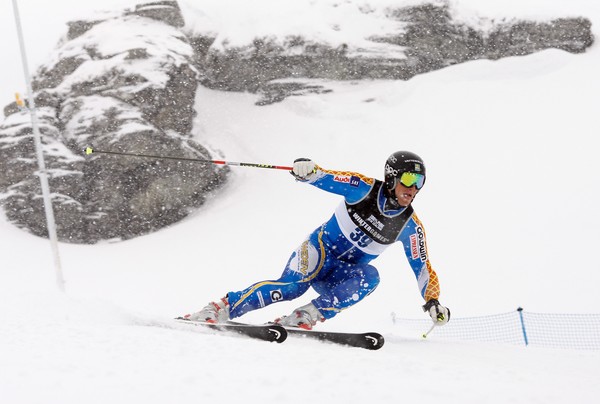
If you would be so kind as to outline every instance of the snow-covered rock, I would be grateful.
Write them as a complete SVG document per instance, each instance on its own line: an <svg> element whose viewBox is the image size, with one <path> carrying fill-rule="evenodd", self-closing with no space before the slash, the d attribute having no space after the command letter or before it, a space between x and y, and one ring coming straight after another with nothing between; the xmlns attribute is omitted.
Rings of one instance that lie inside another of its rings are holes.
<svg viewBox="0 0 600 404"><path fill-rule="evenodd" d="M279 36L268 35L254 38L250 43L240 44L217 32L205 34L198 30L191 40L205 73L204 85L210 88L232 91L249 91L263 94L260 105L279 101L287 96L327 90L307 83L285 80L314 78L336 80L391 79L407 80L417 75L459 63L480 59L497 59L505 57L527 55L544 49L555 48L575 53L582 52L593 43L590 20L583 18L562 18L546 21L503 20L499 21L483 19L467 22L454 18L454 11L447 0L430 0L407 5L405 1L376 3L361 8L362 13L374 16L388 31L365 30L365 37L349 42L335 35L308 36L289 32ZM335 31L340 29L335 22L331 29ZM357 25L364 22L356 19ZM352 6L346 3L342 8Z"/></svg>
<svg viewBox="0 0 600 404"><path fill-rule="evenodd" d="M83 150L90 145L98 150L204 159L211 159L209 152L191 139L193 108L199 72L192 62L193 50L179 28L183 21L176 2L162 2L146 5L100 20L72 25L66 40L58 47L51 60L38 71L35 78L36 109L44 144L59 238L64 241L87 243L116 238L126 239L147 233L173 223L188 215L191 209L202 204L207 194L222 182L227 170L218 170L212 165L191 162L105 155L84 156ZM29 114L9 106L5 112L8 116L0 130L0 167L3 173L0 182L4 196L2 200L8 220L42 237L47 234L38 178L33 174L37 168Z"/></svg>

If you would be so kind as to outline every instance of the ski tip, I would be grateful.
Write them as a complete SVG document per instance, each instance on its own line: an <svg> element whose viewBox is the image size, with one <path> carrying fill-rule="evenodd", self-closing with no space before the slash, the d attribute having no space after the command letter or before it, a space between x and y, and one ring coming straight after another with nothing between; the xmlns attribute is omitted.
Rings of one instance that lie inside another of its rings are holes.
<svg viewBox="0 0 600 404"><path fill-rule="evenodd" d="M365 335L365 339L371 344L365 348L372 350L377 350L381 348L382 348L385 343L385 339L384 338L381 334L377 333L369 333Z"/></svg>
<svg viewBox="0 0 600 404"><path fill-rule="evenodd" d="M287 330L283 327L279 325L271 325L273 326L269 326L269 333L274 337L272 341L270 342L283 343L287 338L288 334Z"/></svg>

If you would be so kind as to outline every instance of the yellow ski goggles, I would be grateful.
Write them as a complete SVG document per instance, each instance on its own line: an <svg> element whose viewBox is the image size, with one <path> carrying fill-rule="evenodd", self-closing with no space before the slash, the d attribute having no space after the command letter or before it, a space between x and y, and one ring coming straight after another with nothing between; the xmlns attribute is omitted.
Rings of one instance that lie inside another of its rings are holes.
<svg viewBox="0 0 600 404"><path fill-rule="evenodd" d="M419 191L423 187L425 180L425 175L421 174L409 172L403 172L399 178L399 182L406 187L412 187L414 184Z"/></svg>

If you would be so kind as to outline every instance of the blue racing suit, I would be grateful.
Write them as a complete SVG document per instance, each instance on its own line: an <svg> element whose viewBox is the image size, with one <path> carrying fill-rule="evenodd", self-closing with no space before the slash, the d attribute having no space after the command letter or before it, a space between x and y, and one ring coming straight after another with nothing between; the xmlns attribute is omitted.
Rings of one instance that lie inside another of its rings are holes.
<svg viewBox="0 0 600 404"><path fill-rule="evenodd" d="M377 269L369 263L397 240L403 244L406 256L417 279L419 290L425 301L438 298L440 292L438 278L429 261L424 230L411 205L404 207L398 205L395 198L388 194L383 182L357 173L325 170L317 166L316 171L306 182L320 189L343 196L343 200L330 219L311 233L292 254L280 278L258 282L241 291L228 292L231 319L279 301L291 300L299 297L311 287L320 295L312 302L326 320L331 318L341 311L359 302L371 293L379 285L379 275Z"/></svg>

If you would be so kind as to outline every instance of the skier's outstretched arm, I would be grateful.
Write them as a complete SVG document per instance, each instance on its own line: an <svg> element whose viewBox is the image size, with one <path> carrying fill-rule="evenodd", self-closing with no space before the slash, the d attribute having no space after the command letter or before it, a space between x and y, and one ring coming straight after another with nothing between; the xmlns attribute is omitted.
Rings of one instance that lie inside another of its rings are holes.
<svg viewBox="0 0 600 404"><path fill-rule="evenodd" d="M293 169L290 172L299 182L305 182L328 192L343 196L350 203L356 202L366 195L375 183L374 179L355 172L330 170L323 169L311 160L307 158L299 158L294 161Z"/></svg>
<svg viewBox="0 0 600 404"><path fill-rule="evenodd" d="M404 246L405 254L416 277L420 293L424 300L423 310L430 315L435 324L440 325L446 324L450 318L450 310L439 303L440 289L440 285L437 274L431 265L428 254L425 231L422 224L414 212L403 231L400 235L399 240Z"/></svg>

